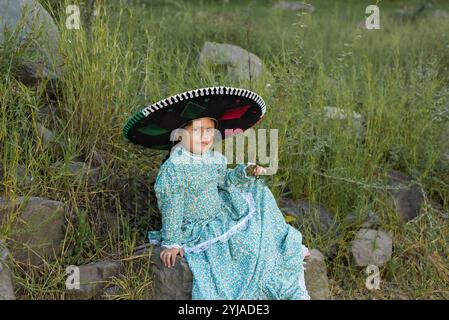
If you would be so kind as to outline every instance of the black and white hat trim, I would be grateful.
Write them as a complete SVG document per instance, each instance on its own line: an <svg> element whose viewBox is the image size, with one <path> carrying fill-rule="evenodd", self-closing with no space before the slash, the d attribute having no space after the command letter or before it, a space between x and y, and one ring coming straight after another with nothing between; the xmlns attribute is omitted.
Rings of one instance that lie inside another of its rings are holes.
<svg viewBox="0 0 449 320"><path fill-rule="evenodd" d="M266 109L266 105L263 99L259 95L254 92L242 88L238 88L228 87L218 86L220 87L210 87L195 89L177 94L164 99L146 107L135 114L130 120L127 125L123 128L123 132L126 137L127 134L132 125L139 120L150 115L151 113L168 106L183 100L186 99L207 95L222 94L239 96L248 98L258 103L261 109L261 116L265 115Z"/></svg>

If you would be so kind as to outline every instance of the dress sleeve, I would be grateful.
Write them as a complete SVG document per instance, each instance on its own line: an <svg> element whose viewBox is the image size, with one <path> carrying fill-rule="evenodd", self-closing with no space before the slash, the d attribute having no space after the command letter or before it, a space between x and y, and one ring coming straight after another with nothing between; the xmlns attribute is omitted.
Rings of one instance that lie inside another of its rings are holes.
<svg viewBox="0 0 449 320"><path fill-rule="evenodd" d="M234 169L227 168L227 160L225 156L221 154L221 160L219 168L219 184L218 182L219 187L228 187L232 185L241 185L239 186L245 185L255 180L255 176L248 175L245 168L254 163L238 164Z"/></svg>
<svg viewBox="0 0 449 320"><path fill-rule="evenodd" d="M157 199L158 207L161 213L162 217L161 242L161 247L172 248L182 248L183 236L181 227L183 222L184 202L186 191L186 185L181 178L182 172L176 171L174 164L170 164L163 168L162 172L158 176L154 188Z"/></svg>

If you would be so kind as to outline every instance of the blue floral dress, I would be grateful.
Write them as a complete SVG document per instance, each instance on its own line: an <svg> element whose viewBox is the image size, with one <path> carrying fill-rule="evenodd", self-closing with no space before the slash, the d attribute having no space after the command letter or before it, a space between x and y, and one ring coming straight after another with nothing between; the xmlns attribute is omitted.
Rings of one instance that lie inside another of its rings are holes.
<svg viewBox="0 0 449 320"><path fill-rule="evenodd" d="M177 145L172 151L171 155L161 166L154 186L159 208L162 215L162 229L148 232L150 243L170 248L184 248L184 256L193 275L192 300L249 300L272 299L295 300L310 299L304 283L304 276L302 234L286 222L270 190L262 180L246 174L246 164L239 164L233 169L227 169L227 159L221 153L211 150L199 155L190 152L181 145Z"/></svg>

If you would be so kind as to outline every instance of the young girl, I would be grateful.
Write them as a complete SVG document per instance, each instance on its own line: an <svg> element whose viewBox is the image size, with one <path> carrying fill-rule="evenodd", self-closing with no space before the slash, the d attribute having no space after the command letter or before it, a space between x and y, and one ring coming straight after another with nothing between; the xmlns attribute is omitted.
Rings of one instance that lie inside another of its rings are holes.
<svg viewBox="0 0 449 320"><path fill-rule="evenodd" d="M159 256L168 268L174 267L177 255L185 258L193 275L192 299L245 299L249 300L268 299L282 299L297 300L310 299L304 283L304 272L303 263L308 254L307 248L302 245L302 235L298 230L286 223L271 192L262 180L255 177L264 173L265 168L251 164L239 164L233 169L227 169L227 159L220 153L211 149L214 143L218 120L211 117L202 117L188 122L182 128L179 140L161 166L154 186L160 211L162 215L162 229L148 232L150 243L161 245L164 249Z"/></svg>

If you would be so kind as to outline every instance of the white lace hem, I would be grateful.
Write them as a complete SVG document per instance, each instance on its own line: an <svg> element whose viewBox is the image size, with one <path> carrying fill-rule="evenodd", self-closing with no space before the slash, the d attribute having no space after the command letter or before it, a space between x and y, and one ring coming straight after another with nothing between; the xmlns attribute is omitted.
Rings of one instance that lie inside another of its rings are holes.
<svg viewBox="0 0 449 320"><path fill-rule="evenodd" d="M304 273L306 272L304 270L300 272L299 279L299 286L301 289L303 293L303 294L301 297L302 300L311 300L311 298L307 290L305 283Z"/></svg>
<svg viewBox="0 0 449 320"><path fill-rule="evenodd" d="M307 262L303 261L303 269L300 273L299 278L299 286L301 289L303 293L303 294L301 297L302 300L311 300L311 298L307 290L305 282L305 278L304 276L306 268L305 267L306 263ZM308 254L310 254L310 252L308 248L306 246L302 245L302 252L303 258Z"/></svg>
<svg viewBox="0 0 449 320"><path fill-rule="evenodd" d="M162 247L167 248L183 248L183 246L178 244L173 244L171 245L162 245ZM160 243L156 240L150 240L150 243L159 245Z"/></svg>
<svg viewBox="0 0 449 320"><path fill-rule="evenodd" d="M249 219L254 215L255 211L255 207L253 198L251 193L243 193L245 198L248 203L250 212L238 223L221 235L212 239L203 242L197 245L192 247L188 247L181 245L177 244L167 245L163 245L163 247L168 248L183 248L185 253L195 253L203 251L210 247L213 244L219 241L226 242L231 236L240 231L246 229ZM156 245L160 245L160 242L157 240L150 240L150 243Z"/></svg>

